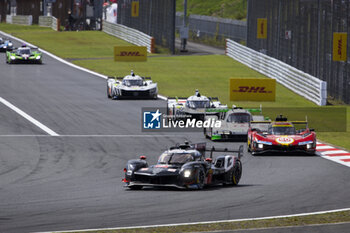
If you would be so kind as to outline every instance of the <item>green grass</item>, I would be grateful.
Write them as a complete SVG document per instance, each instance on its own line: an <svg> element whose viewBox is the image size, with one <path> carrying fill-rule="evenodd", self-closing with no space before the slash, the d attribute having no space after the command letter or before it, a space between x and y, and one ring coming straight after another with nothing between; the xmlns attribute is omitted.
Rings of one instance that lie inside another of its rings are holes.
<svg viewBox="0 0 350 233"><path fill-rule="evenodd" d="M187 0L187 10L188 14L192 14L212 16L216 17L229 18L234 19L241 20L246 18L247 8L247 0L214 0L216 1L210 0ZM176 3L176 11L180 11L183 12L183 0L177 0Z"/></svg>
<svg viewBox="0 0 350 233"><path fill-rule="evenodd" d="M22 38L29 42L34 44L45 50L58 55L63 58L94 58L109 57L113 58L113 46L127 46L131 44L122 40L99 31L78 31L80 32L72 31L58 32L54 31L50 28L40 27L35 25L30 27L26 26L4 24L0 24L0 29L17 37Z"/></svg>
<svg viewBox="0 0 350 233"><path fill-rule="evenodd" d="M266 78L258 72L252 70L230 58L222 55L190 56L175 56L153 55L149 57L147 62L136 62L134 63L122 62L117 63L113 61L113 47L117 45L130 45L129 43L98 31L72 32L56 32L48 28L44 28L36 26L25 26L0 24L0 30L10 33L17 37L21 38L63 58L67 59L86 58L105 58L107 59L78 60L74 60L73 63L97 72L110 76L122 76L130 73L131 68L138 74L146 76L151 76L154 81L158 82L160 94L167 96L172 96L185 97L193 94L195 89L199 89L201 93L208 96L219 97L220 101L230 106L233 104L244 107L258 107L261 103L263 108L274 107L278 108L283 107L302 107L306 108L315 107L317 106L311 102L306 100L283 86L278 84L276 90L276 102L233 102L229 101L229 95L228 84L230 78L244 78L248 77L259 78ZM350 150L350 117L348 113L347 118L347 132L317 132L318 139ZM331 120L325 116L321 116L324 121ZM349 112L350 107L346 106ZM328 106L329 109L334 106Z"/></svg>
<svg viewBox="0 0 350 233"><path fill-rule="evenodd" d="M230 231L246 229L272 228L276 228L292 226L308 226L318 224L324 224L339 223L350 222L350 211L343 211L327 214L320 214L305 216L292 217L280 218L265 220L242 221L232 222L226 222L207 224L183 225L179 226L163 227L152 227L139 229L135 228L128 229L112 230L90 231L85 231L91 233L148 233L165 233L188 232L200 232L223 231Z"/></svg>

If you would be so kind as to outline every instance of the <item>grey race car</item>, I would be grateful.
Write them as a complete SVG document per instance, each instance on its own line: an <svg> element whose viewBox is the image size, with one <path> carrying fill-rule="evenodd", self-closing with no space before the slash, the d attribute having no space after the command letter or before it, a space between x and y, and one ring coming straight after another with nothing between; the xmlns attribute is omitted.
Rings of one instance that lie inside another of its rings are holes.
<svg viewBox="0 0 350 233"><path fill-rule="evenodd" d="M124 77L108 77L107 84L107 97L112 99L129 98L142 98L140 99L146 98L157 99L158 93L158 89L157 84L152 81L150 77L142 77L138 75L135 75L133 71L131 71L131 74Z"/></svg>

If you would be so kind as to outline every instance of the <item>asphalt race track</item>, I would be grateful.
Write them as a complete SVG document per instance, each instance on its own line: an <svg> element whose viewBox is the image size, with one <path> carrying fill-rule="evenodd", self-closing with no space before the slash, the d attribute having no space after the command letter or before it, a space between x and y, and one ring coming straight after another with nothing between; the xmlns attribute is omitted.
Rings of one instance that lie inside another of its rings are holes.
<svg viewBox="0 0 350 233"><path fill-rule="evenodd" d="M106 80L73 68L44 55L42 65L5 65L5 59L0 59L0 97L23 111L59 135L52 136L0 102L0 232L26 232L114 227L192 222L271 216L337 209L350 207L350 169L317 156L260 156L254 157L246 153L243 158L243 176L238 187L217 186L199 191L182 191L171 189L146 189L138 191L131 191L124 189L121 181L125 164L128 159L136 158L140 155L146 155L150 164L156 162L158 155L168 147L185 139L195 142L207 141L201 133L190 133L181 135L173 133L151 134L141 133L141 107L157 106L165 107L166 103L162 100L131 100L113 101L106 98ZM219 147L238 148L239 143L215 143Z"/></svg>

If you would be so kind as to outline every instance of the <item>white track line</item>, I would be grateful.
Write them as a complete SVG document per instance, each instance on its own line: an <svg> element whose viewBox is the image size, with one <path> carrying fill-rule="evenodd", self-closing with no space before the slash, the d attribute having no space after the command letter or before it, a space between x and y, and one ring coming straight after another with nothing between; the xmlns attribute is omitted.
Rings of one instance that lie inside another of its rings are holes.
<svg viewBox="0 0 350 233"><path fill-rule="evenodd" d="M42 233L52 233L73 232L79 232L96 231L117 230L138 229L153 228L158 227L162 227L183 226L190 225L207 224L226 223L237 222L248 221L261 220L265 220L283 218L287 218L304 216L317 215L323 214L334 213L344 211L350 211L350 208L345 208L343 209L339 209L326 211L322 211L306 213L297 214L289 215L274 216L266 217L251 218L241 219L228 220L212 221L201 222L185 223L172 224L156 225L139 226L131 227L126 227L108 228L94 229L72 230L61 231L43 232L39 232Z"/></svg>
<svg viewBox="0 0 350 233"><path fill-rule="evenodd" d="M2 103L20 115L31 122L32 123L36 125L36 126L40 128L47 133L52 136L59 136L57 133L50 129L46 126L41 123L29 115L12 104L6 100L1 97L0 98L0 102Z"/></svg>
<svg viewBox="0 0 350 233"><path fill-rule="evenodd" d="M56 135L54 136L61 137L116 137L120 138L125 137L136 137L140 138L147 137L184 137L184 134L174 135L153 135L147 134L143 135L142 134L138 135ZM52 135L36 135L32 134L34 135L0 135L0 137L48 137Z"/></svg>
<svg viewBox="0 0 350 233"><path fill-rule="evenodd" d="M108 76L104 75L98 73L82 67L78 66L59 57L45 50L39 48L39 51L65 64L77 69L91 74L104 79L108 79ZM4 35L4 36L18 41L22 43L26 43L28 45L33 48L38 48L38 47L21 39L20 39L2 31L0 31L0 33ZM167 100L167 97L166 97L162 95L158 95L158 98L163 100Z"/></svg>

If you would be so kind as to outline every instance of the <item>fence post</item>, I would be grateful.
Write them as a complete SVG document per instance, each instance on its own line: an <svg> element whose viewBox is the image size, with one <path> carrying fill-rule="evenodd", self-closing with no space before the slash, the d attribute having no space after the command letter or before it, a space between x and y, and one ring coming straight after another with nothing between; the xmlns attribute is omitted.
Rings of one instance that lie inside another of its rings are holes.
<svg viewBox="0 0 350 233"><path fill-rule="evenodd" d="M155 53L155 39L153 36L151 39L151 46L150 47L151 53Z"/></svg>

